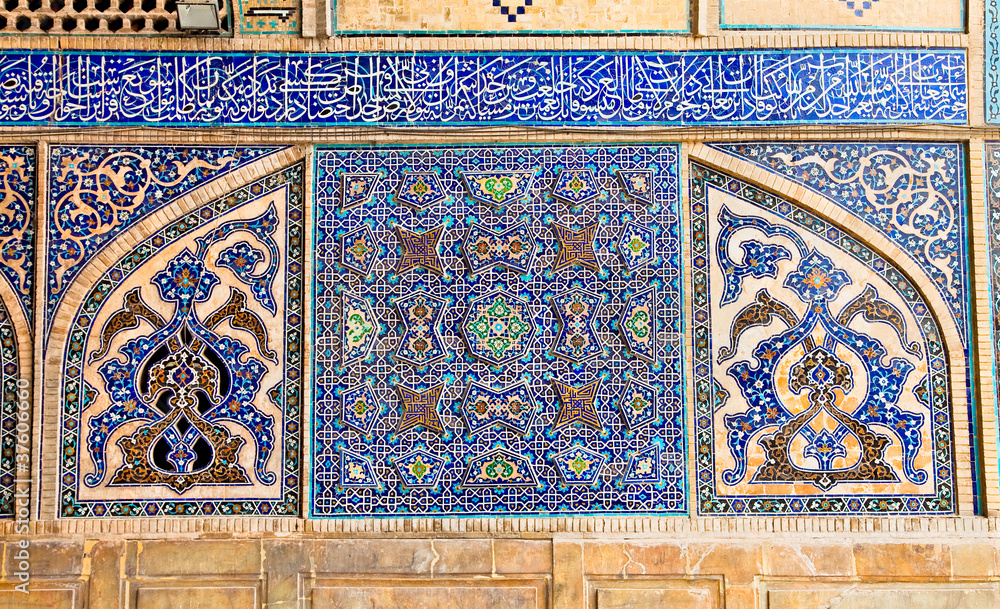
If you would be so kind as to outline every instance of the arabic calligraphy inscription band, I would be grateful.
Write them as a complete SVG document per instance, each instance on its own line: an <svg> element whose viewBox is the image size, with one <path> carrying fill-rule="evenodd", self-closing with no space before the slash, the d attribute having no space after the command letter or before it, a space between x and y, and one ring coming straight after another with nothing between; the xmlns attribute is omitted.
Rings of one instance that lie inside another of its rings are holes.
<svg viewBox="0 0 1000 609"><path fill-rule="evenodd" d="M356 124L474 124L691 125L968 123L967 63L964 50L826 49L668 53L579 53L246 54L47 52L13 51L0 53L0 121L10 125L67 125L276 126Z"/></svg>

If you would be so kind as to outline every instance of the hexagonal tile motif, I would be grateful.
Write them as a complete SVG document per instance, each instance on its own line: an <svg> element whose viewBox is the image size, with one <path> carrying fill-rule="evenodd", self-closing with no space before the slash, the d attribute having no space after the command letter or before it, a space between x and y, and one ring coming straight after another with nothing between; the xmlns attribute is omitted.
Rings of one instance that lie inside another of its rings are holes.
<svg viewBox="0 0 1000 609"><path fill-rule="evenodd" d="M462 326L462 330L471 353L476 357L495 365L499 365L521 357L526 353L535 334L536 330L528 302L506 291L497 291L472 301Z"/></svg>
<svg viewBox="0 0 1000 609"><path fill-rule="evenodd" d="M372 426L380 410L379 406L375 399L371 385L367 383L348 390L341 395L341 422L362 434L367 435L371 432Z"/></svg>
<svg viewBox="0 0 1000 609"><path fill-rule="evenodd" d="M616 402L630 431L635 431L655 421L657 416L656 401L656 389L632 379L630 379L623 392Z"/></svg>

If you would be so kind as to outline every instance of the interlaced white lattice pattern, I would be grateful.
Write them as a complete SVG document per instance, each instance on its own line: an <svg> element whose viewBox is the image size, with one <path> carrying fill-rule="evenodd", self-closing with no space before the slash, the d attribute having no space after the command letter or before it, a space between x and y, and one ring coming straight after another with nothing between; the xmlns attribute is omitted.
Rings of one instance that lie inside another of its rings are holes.
<svg viewBox="0 0 1000 609"><path fill-rule="evenodd" d="M313 516L377 514L451 514L651 512L685 512L680 313L677 147L593 147L518 147L431 149L324 150L318 155L317 170ZM529 302L538 331L525 357L494 367L471 356L461 336L461 322L472 301L496 289L511 291ZM465 390L473 381L499 388L525 381L540 409L525 435L497 426L471 435L458 414ZM403 326L392 302L411 292L435 294L449 300L440 325L448 356L420 369L393 358ZM459 247L470 223L481 223L495 231L527 221L540 249L525 276L497 266L470 277ZM549 353L559 328L550 299L575 288L593 290L605 300L595 323L605 354L577 365ZM626 298L651 284L658 287L659 348L654 365L629 355L616 327ZM340 293L346 290L369 300L380 328L378 340L365 362L340 365ZM495 171L533 168L537 176L526 199L493 210L471 201L461 180L462 171ZM530 486L462 487L463 476L474 459L499 448L529 459L538 483ZM445 225L438 250L445 275L412 271L396 276L399 257L395 224L417 232ZM561 406L552 383L556 380L577 387L600 378L596 397L601 429L576 425L558 429L553 426ZM444 382L438 409L445 434L425 429L397 430L400 408L396 385L422 391ZM551 223L577 228L599 222L594 245L601 273L579 266L552 272L559 249ZM654 386L658 392L657 421L639 430L629 432L614 406L631 378ZM443 457L445 464L437 488L401 488L390 463L416 448ZM628 273L614 246L629 218L656 230L657 262ZM563 486L551 459L576 445L608 456L597 483ZM550 196L560 168L593 166L601 192L598 201L574 208ZM370 381L380 411L369 435L359 434L340 423L341 392ZM448 198L421 211L399 204L396 193L403 171L436 171ZM367 223L381 251L367 278L341 266L340 236ZM341 172L381 172L371 204L340 211ZM656 205L649 207L624 197L614 173L617 169L656 169ZM367 458L382 488L346 488L340 484L341 449ZM630 456L656 445L663 452L655 483L623 484Z"/></svg>

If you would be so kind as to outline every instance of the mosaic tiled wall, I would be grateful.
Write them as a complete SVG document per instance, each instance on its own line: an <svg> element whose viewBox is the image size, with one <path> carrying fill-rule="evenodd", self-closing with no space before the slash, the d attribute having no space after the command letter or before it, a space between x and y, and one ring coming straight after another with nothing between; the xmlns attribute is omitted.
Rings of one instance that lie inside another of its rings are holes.
<svg viewBox="0 0 1000 609"><path fill-rule="evenodd" d="M51 184L49 189L46 262L47 266L45 308L46 330L51 328L54 312L83 267L95 254L115 241L116 237L139 221L176 200L193 189L277 150L273 147L210 148L188 147L79 146L63 147L55 146L50 155Z"/></svg>
<svg viewBox="0 0 1000 609"><path fill-rule="evenodd" d="M47 345L46 360L56 359L59 400L46 402L46 408L58 408L58 510L61 517L186 515L297 514L303 329L304 169L301 163L257 179L219 197L194 194L198 187L275 152L275 148L51 148L49 241L47 250L50 324L58 325ZM167 209L169 214L149 215L154 209ZM184 207L171 203L186 197Z"/></svg>
<svg viewBox="0 0 1000 609"><path fill-rule="evenodd" d="M156 53L102 54L82 52L0 52L0 122L21 125L134 125L152 123L162 126L301 126L390 124L447 125L523 124L528 125L618 125L905 124L916 123L967 124L969 117L965 50L959 49L880 49L659 52L542 52L295 54Z"/></svg>
<svg viewBox="0 0 1000 609"><path fill-rule="evenodd" d="M985 119L988 124L995 124L1000 123L1000 5L994 0L986 0L985 5L984 38L985 62L984 67L984 79Z"/></svg>
<svg viewBox="0 0 1000 609"><path fill-rule="evenodd" d="M32 339L32 305L34 286L34 247L35 217L34 208L36 165L34 148L26 146L0 147L0 263L0 337L0 519L14 515L15 479L27 477L26 457L16 452L17 436L28 432L27 422L18 417L22 391L26 392L29 385L22 372L30 368L30 362L21 362L21 354Z"/></svg>
<svg viewBox="0 0 1000 609"><path fill-rule="evenodd" d="M1000 142L986 142L985 147L985 201L987 228L989 243L988 267L990 274L990 295L992 332L991 339L992 355L994 359L993 367L994 379L998 392L1000 392L1000 374L998 374L995 359L1000 352ZM1000 440L993 438L984 438L984 444Z"/></svg>
<svg viewBox="0 0 1000 609"><path fill-rule="evenodd" d="M316 159L315 328L312 516L393 514L686 513L682 350L678 146L652 146L393 148L320 149Z"/></svg>
<svg viewBox="0 0 1000 609"><path fill-rule="evenodd" d="M701 514L819 513L951 513L956 509L951 396L968 388L950 386L949 365L965 367L965 351L948 352L939 315L953 315L948 327L960 326L967 313L963 157L957 145L892 146L847 144L780 146L746 144L723 147L759 161L770 160L769 167L830 194L830 198L886 232L920 263L926 277L908 277L898 265L810 210L710 168L695 164L691 168L693 312L698 509ZM933 310L922 294L932 285L953 296L951 311ZM844 202L859 201L856 210Z"/></svg>
<svg viewBox="0 0 1000 609"><path fill-rule="evenodd" d="M394 0L387 2L372 0L335 0L331 2L336 31L344 32L368 32L372 33L397 32L455 33L462 32L552 32L556 33L577 32L687 32L689 3L685 0L650 3L634 0L618 2L611 0L464 0L444 4L423 0Z"/></svg>
<svg viewBox="0 0 1000 609"><path fill-rule="evenodd" d="M946 303L966 345L970 329L968 260L965 200L965 162L962 147L955 143L914 142L869 143L827 142L797 142L788 144L766 143L717 144L712 146L806 187L860 218L904 251L930 280L930 284Z"/></svg>
<svg viewBox="0 0 1000 609"><path fill-rule="evenodd" d="M794 0L779 0L775 2L764 0L720 0L720 27L725 28L796 29L866 29L920 31L965 31L965 0L950 0L943 2L919 2L896 0L826 0L822 2L805 3Z"/></svg>

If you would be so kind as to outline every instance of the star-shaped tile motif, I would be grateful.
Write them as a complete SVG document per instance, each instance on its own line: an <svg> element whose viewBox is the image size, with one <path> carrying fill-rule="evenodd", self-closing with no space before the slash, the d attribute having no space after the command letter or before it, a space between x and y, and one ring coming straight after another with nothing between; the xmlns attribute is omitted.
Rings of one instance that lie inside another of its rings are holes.
<svg viewBox="0 0 1000 609"><path fill-rule="evenodd" d="M397 231L403 250L399 265L396 272L397 276L411 269L419 267L440 275L444 274L443 266L438 254L438 245L444 229L444 225L440 225L422 233L416 233L397 226Z"/></svg>
<svg viewBox="0 0 1000 609"><path fill-rule="evenodd" d="M581 230L575 231L557 224L552 224L560 245L559 253L554 266L555 271L575 265L579 265L597 272L601 271L599 265L594 248L594 242L599 224L595 221Z"/></svg>
<svg viewBox="0 0 1000 609"><path fill-rule="evenodd" d="M396 196L396 200L415 209L422 210L447 198L447 194L436 173L430 172L418 172L404 171Z"/></svg>
<svg viewBox="0 0 1000 609"><path fill-rule="evenodd" d="M553 196L573 206L578 206L589 202L600 196L601 192L592 169L563 169L559 174L552 192Z"/></svg>
<svg viewBox="0 0 1000 609"><path fill-rule="evenodd" d="M472 355L498 366L507 362L524 356L531 344L536 332L536 328L528 302L510 293L503 291L496 291L475 300L470 305L462 325L462 331Z"/></svg>
<svg viewBox="0 0 1000 609"><path fill-rule="evenodd" d="M554 383L562 405L553 429L557 430L565 426L576 424L588 425L598 429L602 427L600 419L596 411L595 402L597 389L601 379L597 379L580 387L573 387L554 380Z"/></svg>
<svg viewBox="0 0 1000 609"><path fill-rule="evenodd" d="M444 434L444 428L437 412L437 404L444 387L443 383L422 392L416 392L401 386L397 386L403 408L402 417L396 433L399 433L420 426L439 433Z"/></svg>

